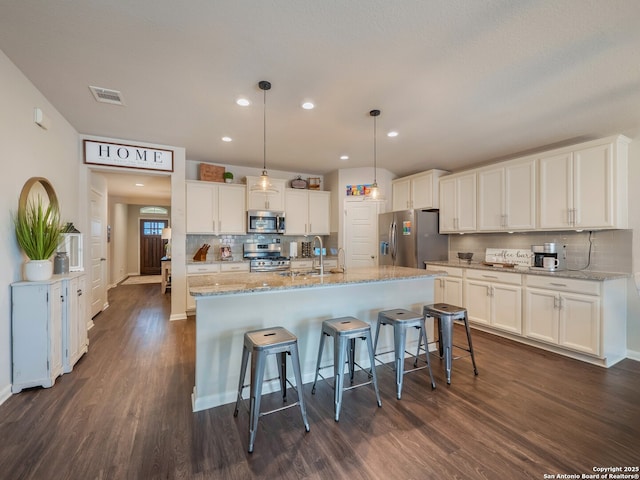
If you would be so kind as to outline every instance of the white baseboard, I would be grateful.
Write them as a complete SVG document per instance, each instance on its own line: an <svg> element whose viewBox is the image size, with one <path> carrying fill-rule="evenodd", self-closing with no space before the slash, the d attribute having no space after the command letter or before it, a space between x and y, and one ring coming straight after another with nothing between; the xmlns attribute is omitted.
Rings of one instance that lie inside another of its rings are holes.
<svg viewBox="0 0 640 480"><path fill-rule="evenodd" d="M627 358L637 361L640 361L640 351L628 350L627 351Z"/></svg>
<svg viewBox="0 0 640 480"><path fill-rule="evenodd" d="M1 390L0 391L0 405L2 405L6 400L10 398L12 394L11 391L11 386L10 384L6 386Z"/></svg>
<svg viewBox="0 0 640 480"><path fill-rule="evenodd" d="M186 313L179 313L175 314L171 314L170 317L169 321L186 320L187 318L187 317Z"/></svg>

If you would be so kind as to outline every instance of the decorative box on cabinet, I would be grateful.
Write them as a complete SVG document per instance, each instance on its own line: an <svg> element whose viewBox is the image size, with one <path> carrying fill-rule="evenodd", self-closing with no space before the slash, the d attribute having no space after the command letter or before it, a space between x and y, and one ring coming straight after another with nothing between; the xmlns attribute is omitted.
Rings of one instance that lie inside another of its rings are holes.
<svg viewBox="0 0 640 480"><path fill-rule="evenodd" d="M286 180L283 179L269 178L270 184L278 191L269 193L254 190L250 187L257 184L261 177L246 176L246 198L247 210L260 210L285 211L285 198Z"/></svg>
<svg viewBox="0 0 640 480"><path fill-rule="evenodd" d="M54 276L50 281L34 282L17 282L12 284L12 392L17 393L25 388L40 386L47 388L53 386L57 377L63 373L70 372L81 355L87 351L88 346L86 326L86 305L83 295L79 294L85 279L85 274L73 274L65 276Z"/></svg>
<svg viewBox="0 0 640 480"><path fill-rule="evenodd" d="M549 152L538 159L539 181L539 225L541 229L592 228L628 228L628 188L627 184L628 166L628 145L631 141L623 136L615 136Z"/></svg>
<svg viewBox="0 0 640 480"><path fill-rule="evenodd" d="M449 172L434 169L409 176L396 179L392 181L392 209L395 211L409 209L437 209L439 205L439 178Z"/></svg>
<svg viewBox="0 0 640 480"><path fill-rule="evenodd" d="M286 235L326 235L330 234L330 196L331 192L325 191L316 191L292 189L286 189L285 193Z"/></svg>
<svg viewBox="0 0 640 480"><path fill-rule="evenodd" d="M216 183L210 182L187 181L186 186L186 225L187 233L220 234L246 234L246 210L245 205L246 197L244 185Z"/></svg>

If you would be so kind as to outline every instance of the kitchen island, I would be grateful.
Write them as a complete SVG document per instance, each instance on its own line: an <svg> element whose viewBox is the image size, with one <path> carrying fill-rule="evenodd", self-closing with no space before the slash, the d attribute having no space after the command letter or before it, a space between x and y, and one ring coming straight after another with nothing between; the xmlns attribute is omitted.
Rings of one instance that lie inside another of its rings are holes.
<svg viewBox="0 0 640 480"><path fill-rule="evenodd" d="M350 269L345 273L326 274L322 276L282 274L278 273L213 274L189 278L189 292L196 298L196 360L195 384L192 398L193 410L197 411L232 402L236 399L244 332L251 330L280 325L298 336L303 383L312 382L314 377L322 320L350 315L370 323L374 332L378 312L389 308L406 308L420 313L424 304L434 303L434 279L445 273L402 267L379 267ZM381 331L378 352L387 352L393 349L392 329L384 327ZM357 361L364 367L370 366L361 344L357 352ZM275 363L270 361L264 378L276 377ZM278 387L275 381L264 384L263 392L275 391ZM407 344L407 349L413 350L417 344L417 337ZM431 321L426 328L431 340L433 327ZM390 362L394 356L390 353L381 358ZM331 375L328 369L324 376Z"/></svg>

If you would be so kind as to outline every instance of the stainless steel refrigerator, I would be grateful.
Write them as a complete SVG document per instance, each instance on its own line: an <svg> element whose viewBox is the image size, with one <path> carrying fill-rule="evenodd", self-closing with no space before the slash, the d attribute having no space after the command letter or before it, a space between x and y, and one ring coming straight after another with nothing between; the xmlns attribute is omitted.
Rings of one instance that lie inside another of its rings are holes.
<svg viewBox="0 0 640 480"><path fill-rule="evenodd" d="M380 214L378 230L379 234L379 265L394 265L425 269L425 261L448 260L448 236L439 234L439 212L435 210L406 210Z"/></svg>

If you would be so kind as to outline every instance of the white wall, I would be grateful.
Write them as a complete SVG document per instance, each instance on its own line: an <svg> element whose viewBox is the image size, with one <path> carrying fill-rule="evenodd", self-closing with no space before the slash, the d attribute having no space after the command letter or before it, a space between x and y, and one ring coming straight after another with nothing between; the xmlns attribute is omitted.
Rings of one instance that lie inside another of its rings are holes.
<svg viewBox="0 0 640 480"><path fill-rule="evenodd" d="M629 357L640 361L640 297L639 293L640 289L640 138L631 143L629 150L629 182L628 186L629 196L629 228L633 229L632 250L632 271L635 275L635 282L633 278L629 281L628 295L627 342L628 353Z"/></svg>
<svg viewBox="0 0 640 480"><path fill-rule="evenodd" d="M112 232L109 247L110 259L109 257L110 273L109 285L114 286L118 283L126 278L128 270L127 267L127 239L128 233L127 220L128 216L126 204L117 202L110 205L109 219L108 224L111 225Z"/></svg>
<svg viewBox="0 0 640 480"><path fill-rule="evenodd" d="M16 209L21 188L27 179L34 176L45 177L50 181L57 193L63 221L72 221L81 232L85 223L80 215L78 201L79 182L78 165L81 161L78 145L78 133L0 50L0 89L2 97L2 107L0 111L0 137L2 141L2 174L0 178L0 204L4 207L0 213L0 312L0 404L10 395L11 373L10 308L11 283L22 279L22 265L24 258L17 245L13 229L12 216ZM33 122L34 107L39 107L51 120L50 130L44 130Z"/></svg>

